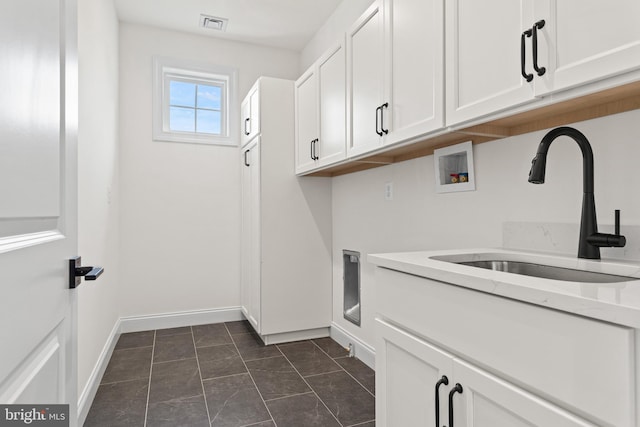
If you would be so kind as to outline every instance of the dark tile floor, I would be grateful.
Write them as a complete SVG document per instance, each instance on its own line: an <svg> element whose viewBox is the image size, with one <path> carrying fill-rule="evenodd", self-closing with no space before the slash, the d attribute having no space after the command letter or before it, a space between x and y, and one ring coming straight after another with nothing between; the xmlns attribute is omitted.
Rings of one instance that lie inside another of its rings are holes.
<svg viewBox="0 0 640 427"><path fill-rule="evenodd" d="M346 350L329 338L264 346L246 321L233 322L123 334L119 339L85 423L85 427L103 426L148 427L162 426L173 427L315 427L375 427L374 371L357 359L348 357Z"/></svg>

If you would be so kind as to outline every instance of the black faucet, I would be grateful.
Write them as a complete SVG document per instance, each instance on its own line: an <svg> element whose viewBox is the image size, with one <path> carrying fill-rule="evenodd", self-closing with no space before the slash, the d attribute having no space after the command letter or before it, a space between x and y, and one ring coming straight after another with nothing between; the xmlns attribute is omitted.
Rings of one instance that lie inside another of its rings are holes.
<svg viewBox="0 0 640 427"><path fill-rule="evenodd" d="M615 210L615 234L598 233L594 197L594 176L593 155L590 143L580 131L570 127L559 127L548 132L539 144L536 156L533 159L528 181L535 184L544 184L547 153L550 145L558 136L569 136L579 145L583 156L583 199L578 254L578 258L593 259L600 259L600 247L624 247L626 243L625 237L620 234L620 210Z"/></svg>

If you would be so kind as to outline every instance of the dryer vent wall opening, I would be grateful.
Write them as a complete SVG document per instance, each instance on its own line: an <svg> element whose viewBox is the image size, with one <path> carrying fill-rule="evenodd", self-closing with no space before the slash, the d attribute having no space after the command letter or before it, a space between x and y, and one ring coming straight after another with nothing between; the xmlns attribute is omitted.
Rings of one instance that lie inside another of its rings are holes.
<svg viewBox="0 0 640 427"><path fill-rule="evenodd" d="M360 327L361 312L360 307L360 253L349 250L343 250L343 302L344 300L343 312L344 318Z"/></svg>

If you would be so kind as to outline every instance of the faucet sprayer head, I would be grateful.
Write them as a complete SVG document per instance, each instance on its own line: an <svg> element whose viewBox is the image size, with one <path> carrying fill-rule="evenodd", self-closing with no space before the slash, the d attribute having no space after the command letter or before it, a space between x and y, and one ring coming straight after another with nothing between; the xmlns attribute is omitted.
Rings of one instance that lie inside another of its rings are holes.
<svg viewBox="0 0 640 427"><path fill-rule="evenodd" d="M531 170L530 171L528 181L534 184L543 184L545 181L546 157L547 156L540 153L537 153L532 162Z"/></svg>

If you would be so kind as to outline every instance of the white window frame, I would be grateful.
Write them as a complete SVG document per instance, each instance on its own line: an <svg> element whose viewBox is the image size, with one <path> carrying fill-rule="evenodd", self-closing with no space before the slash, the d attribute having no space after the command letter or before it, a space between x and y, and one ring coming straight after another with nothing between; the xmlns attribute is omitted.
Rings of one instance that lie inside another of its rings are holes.
<svg viewBox="0 0 640 427"><path fill-rule="evenodd" d="M239 107L237 93L237 77L238 73L236 68L162 57L154 57L153 90L153 140L158 141L205 144L214 145L239 146ZM169 125L169 86L171 80L222 87L221 116L222 114L221 134L217 135L204 133L171 131Z"/></svg>

